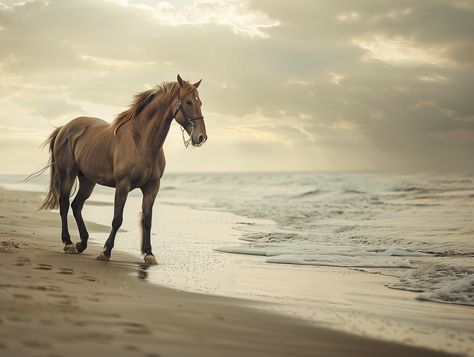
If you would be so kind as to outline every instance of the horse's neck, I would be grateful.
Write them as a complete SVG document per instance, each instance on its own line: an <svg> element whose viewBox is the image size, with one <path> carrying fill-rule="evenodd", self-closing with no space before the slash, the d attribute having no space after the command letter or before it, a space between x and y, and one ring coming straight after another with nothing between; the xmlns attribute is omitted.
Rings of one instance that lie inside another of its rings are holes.
<svg viewBox="0 0 474 357"><path fill-rule="evenodd" d="M153 108L144 111L140 119L141 123L136 123L133 128L134 133L133 135L138 136L135 141L142 151L157 154L162 147L167 136L172 122L174 113L171 107L172 102L172 98L163 98L157 105L167 109L163 110L153 110Z"/></svg>

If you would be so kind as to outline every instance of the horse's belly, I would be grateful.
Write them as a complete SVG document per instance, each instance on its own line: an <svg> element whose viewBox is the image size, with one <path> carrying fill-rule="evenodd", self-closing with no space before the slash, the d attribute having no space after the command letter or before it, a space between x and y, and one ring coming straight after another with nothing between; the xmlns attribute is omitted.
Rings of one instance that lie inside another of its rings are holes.
<svg viewBox="0 0 474 357"><path fill-rule="evenodd" d="M116 186L115 180L99 180L101 181L97 181L97 183L103 186L111 187L115 188Z"/></svg>
<svg viewBox="0 0 474 357"><path fill-rule="evenodd" d="M113 187L116 185L115 180L113 173L108 174L104 172L101 170L93 170L92 171L90 167L84 168L86 167L82 168L79 164L80 171L80 175L82 175L89 179L91 181L99 184L104 186Z"/></svg>

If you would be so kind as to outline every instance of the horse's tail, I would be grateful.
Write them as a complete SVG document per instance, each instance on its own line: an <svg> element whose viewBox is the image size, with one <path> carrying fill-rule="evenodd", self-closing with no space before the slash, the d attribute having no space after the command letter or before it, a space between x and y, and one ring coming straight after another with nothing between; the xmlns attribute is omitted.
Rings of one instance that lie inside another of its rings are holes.
<svg viewBox="0 0 474 357"><path fill-rule="evenodd" d="M58 134L62 127L58 127L52 132L48 138L43 144L44 147L49 144L49 148L50 156L48 163L43 170L50 166L50 183L48 192L40 209L50 210L55 209L59 207L59 193L60 189L59 176L57 168L55 164L54 156L53 152L54 144Z"/></svg>

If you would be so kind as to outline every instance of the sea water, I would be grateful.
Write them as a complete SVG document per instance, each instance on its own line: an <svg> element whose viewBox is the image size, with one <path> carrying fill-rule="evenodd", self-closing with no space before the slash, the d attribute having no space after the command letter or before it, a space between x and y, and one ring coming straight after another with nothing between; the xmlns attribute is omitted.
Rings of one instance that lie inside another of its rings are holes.
<svg viewBox="0 0 474 357"><path fill-rule="evenodd" d="M399 277L399 281L386 287L418 292L417 299L474 306L474 213L474 173L405 175L362 173L300 173L194 174L166 174L162 181L158 202L188 206L197 209L218 210L249 218L249 222L239 222L232 227L238 231L226 244L209 248L219 252L262 256L265 263L324 266L335 266L377 270ZM16 187L22 176L2 176L0 180L4 187ZM48 178L44 175L22 189L45 188ZM111 200L114 190L98 187L95 191ZM138 203L139 192L135 191L130 194ZM135 214L132 220L136 223Z"/></svg>
<svg viewBox="0 0 474 357"><path fill-rule="evenodd" d="M474 177L473 173L444 175L434 174L405 175L346 173L280 173L276 174L208 174L170 175L166 177L165 192L164 196L184 199L190 197L203 199L205 203L197 206L229 211L246 217L270 220L276 222L274 226L251 227L245 234L246 226L238 227L244 232L233 245L217 247L218 251L240 254L262 255L267 263L336 266L363 268L401 268L393 272L401 278L399 282L388 287L419 292L416 298L441 302L474 305L474 260L469 258L474 257Z"/></svg>
<svg viewBox="0 0 474 357"><path fill-rule="evenodd" d="M287 173L253 174L165 174L154 209L152 229L152 243L159 265L148 269L133 263L138 278L172 288L201 293L227 296L257 301L262 308L307 319L317 324L359 334L474 356L474 301L473 270L474 242L473 238L474 175L470 173L453 175L424 174L410 175L345 173ZM117 237L114 249L133 253L140 262L140 231L137 213L141 211L141 192L133 190L126 203L122 228ZM111 226L114 189L97 186L83 211L84 220ZM27 184L21 183L23 176L0 176L0 185L4 188L45 192L49 178L45 175ZM92 232L91 240L102 245L109 234ZM97 254L97 247L91 247L84 254ZM61 248L58 216L58 253ZM73 240L77 241L77 233L72 232Z"/></svg>

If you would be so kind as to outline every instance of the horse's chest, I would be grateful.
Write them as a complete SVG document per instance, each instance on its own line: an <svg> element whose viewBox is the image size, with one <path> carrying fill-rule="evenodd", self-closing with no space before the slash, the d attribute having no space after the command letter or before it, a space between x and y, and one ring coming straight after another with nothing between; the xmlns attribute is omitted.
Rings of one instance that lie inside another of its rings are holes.
<svg viewBox="0 0 474 357"><path fill-rule="evenodd" d="M131 173L130 177L131 181L131 187L136 188L143 187L147 182L151 181L155 181L159 176L156 171L156 167L153 165L137 165L131 169Z"/></svg>

